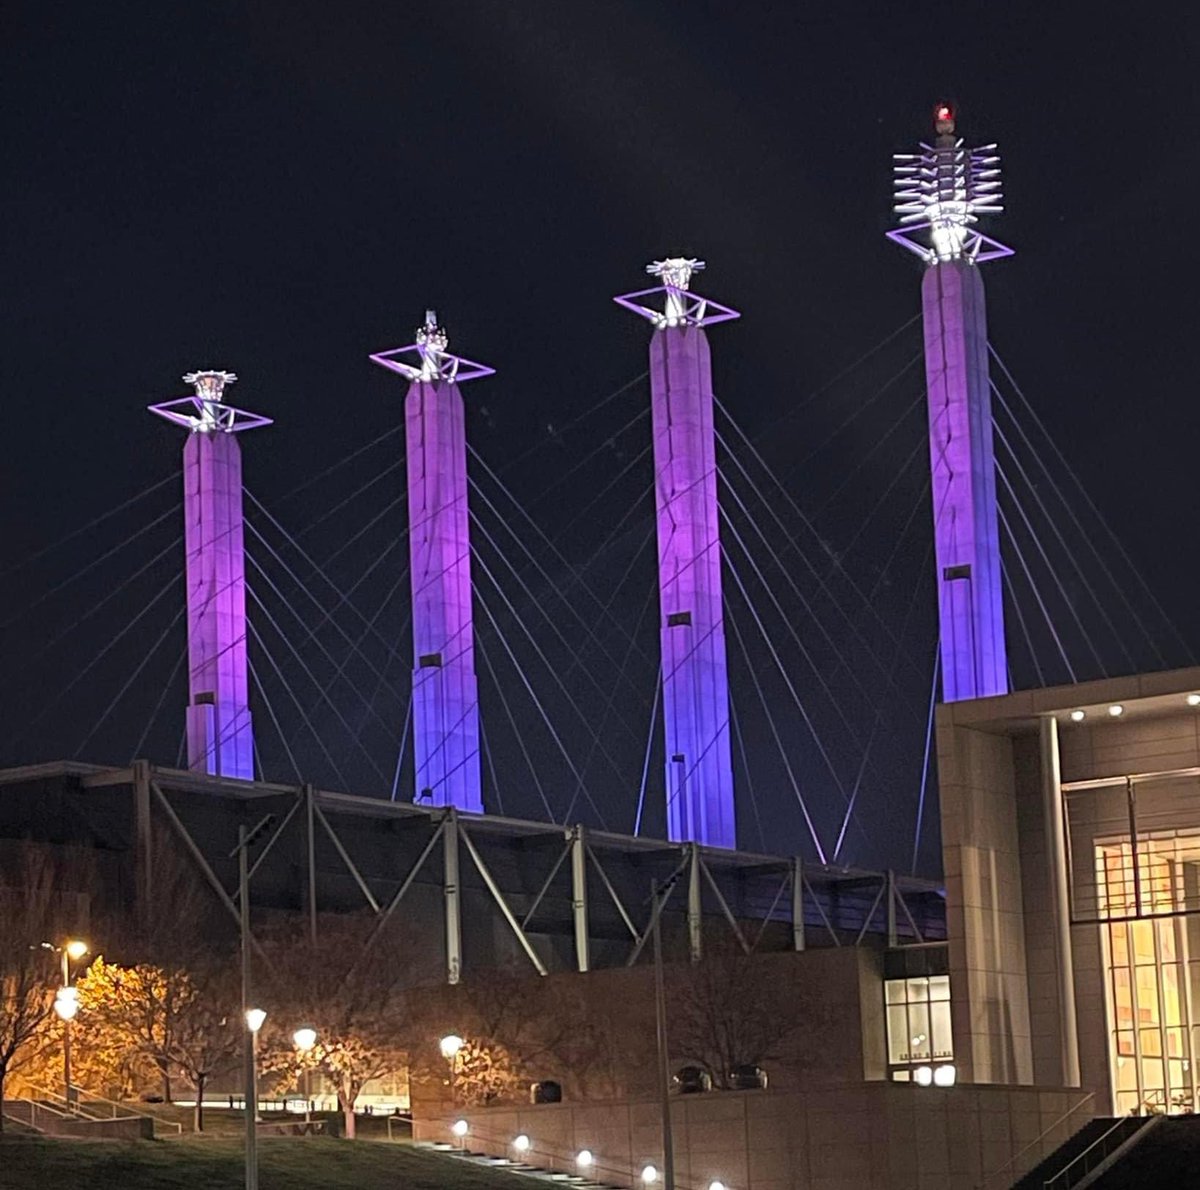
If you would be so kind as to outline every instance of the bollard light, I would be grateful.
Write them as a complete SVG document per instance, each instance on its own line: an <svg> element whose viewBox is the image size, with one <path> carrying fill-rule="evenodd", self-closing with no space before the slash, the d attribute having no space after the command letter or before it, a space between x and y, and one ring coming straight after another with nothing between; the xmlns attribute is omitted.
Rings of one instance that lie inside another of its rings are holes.
<svg viewBox="0 0 1200 1190"><path fill-rule="evenodd" d="M582 1169L586 1169L592 1166L594 1160L593 1155L590 1150L584 1149L577 1154L576 1161L577 1166Z"/></svg>
<svg viewBox="0 0 1200 1190"><path fill-rule="evenodd" d="M529 1137L524 1134L519 1134L512 1142L514 1149L520 1153L524 1153L528 1151L531 1143Z"/></svg>
<svg viewBox="0 0 1200 1190"><path fill-rule="evenodd" d="M467 1120L459 1119L453 1123L451 1130L454 1136L460 1139L464 1138L468 1134L469 1128Z"/></svg>
<svg viewBox="0 0 1200 1190"><path fill-rule="evenodd" d="M641 1180L644 1185L654 1185L658 1180L658 1169L652 1164L648 1164L643 1169L641 1173Z"/></svg>

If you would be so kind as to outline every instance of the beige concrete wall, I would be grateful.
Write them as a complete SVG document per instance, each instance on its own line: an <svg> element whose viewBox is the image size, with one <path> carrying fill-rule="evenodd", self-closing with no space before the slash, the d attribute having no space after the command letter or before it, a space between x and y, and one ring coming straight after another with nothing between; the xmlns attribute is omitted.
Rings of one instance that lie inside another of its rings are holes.
<svg viewBox="0 0 1200 1190"><path fill-rule="evenodd" d="M1016 809L1013 743L1007 736L957 725L951 707L938 707L937 745L956 1063L966 1080L976 1083L1031 1083L1034 1078L1028 996L1019 832Z"/></svg>
<svg viewBox="0 0 1200 1190"><path fill-rule="evenodd" d="M674 1098L671 1105L677 1177L681 1190L703 1190L716 1178L732 1190L960 1190L974 1187L1021 1154L1011 1176L996 1178L996 1186L1006 1186L1052 1151L1090 1117L1090 1106L1077 1091L959 1086L945 1090L886 1083L864 1083L857 1086L814 1088L801 1092L731 1092ZM654 1100L594 1104L564 1104L512 1109L480 1109L461 1113L470 1126L469 1149L512 1157L511 1140L522 1132L533 1142L527 1159L534 1164L570 1172L575 1154L585 1147L595 1155L599 1179L629 1186L647 1162L662 1168L660 1108ZM453 1117L416 1117L413 1132L417 1140L449 1141Z"/></svg>

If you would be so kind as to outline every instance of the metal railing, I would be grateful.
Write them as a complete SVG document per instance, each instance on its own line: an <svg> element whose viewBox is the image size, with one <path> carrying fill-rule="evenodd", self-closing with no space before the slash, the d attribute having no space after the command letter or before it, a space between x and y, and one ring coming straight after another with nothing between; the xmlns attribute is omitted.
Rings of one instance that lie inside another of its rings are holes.
<svg viewBox="0 0 1200 1190"><path fill-rule="evenodd" d="M1145 1117L1121 1117L1091 1145L1050 1178L1043 1181L1043 1190L1069 1190L1076 1180L1073 1172L1082 1162L1082 1167L1077 1171L1079 1175L1085 1175L1096 1168L1123 1144L1144 1129L1162 1120L1162 1116Z"/></svg>
<svg viewBox="0 0 1200 1190"><path fill-rule="evenodd" d="M17 1124L42 1132L48 1131L46 1124L53 1120L63 1120L72 1118L69 1114L32 1099L14 1099L6 1101L6 1109L3 1114L5 1119ZM30 1116L26 1119L18 1112L13 1110L19 1107L27 1108ZM45 1117L39 1122L39 1116Z"/></svg>
<svg viewBox="0 0 1200 1190"><path fill-rule="evenodd" d="M977 1185L976 1190L986 1190L995 1184L1010 1185L1030 1171L1043 1159L1049 1155L1041 1153L1040 1146L1048 1135L1064 1124L1086 1105L1091 1104L1095 1097L1095 1092L1090 1092L1065 1113L1050 1124L1033 1140L1011 1157L1002 1165L983 1178ZM1021 1162L1029 1162L1024 1168L1020 1168ZM1069 1135L1064 1138L1063 1144L1068 1139Z"/></svg>
<svg viewBox="0 0 1200 1190"><path fill-rule="evenodd" d="M182 1123L162 1118L152 1112L134 1109L125 1103L109 1099L72 1084L70 1101L60 1091L30 1083L30 1089L36 1096L38 1101L54 1105L62 1115L95 1121L106 1120L144 1118L152 1121L156 1128L160 1126L172 1129L180 1136L183 1130Z"/></svg>

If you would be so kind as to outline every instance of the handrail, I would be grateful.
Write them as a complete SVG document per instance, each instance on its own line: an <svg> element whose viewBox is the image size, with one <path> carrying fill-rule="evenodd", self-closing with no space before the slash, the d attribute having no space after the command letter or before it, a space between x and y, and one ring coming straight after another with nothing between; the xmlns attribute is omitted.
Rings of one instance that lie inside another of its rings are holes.
<svg viewBox="0 0 1200 1190"><path fill-rule="evenodd" d="M156 1127L160 1125L176 1129L176 1135L182 1135L183 1127L179 1122L163 1119L152 1113L131 1108L128 1104L111 1100L72 1083L71 1090L74 1104L61 1093L45 1086L29 1083L30 1089L40 1097L65 1106L67 1115L93 1119L126 1119L143 1118L150 1119ZM111 1114L103 1116L85 1113L80 1103L81 1098L85 1104L100 1104L111 1110Z"/></svg>
<svg viewBox="0 0 1200 1190"><path fill-rule="evenodd" d="M1073 1115L1082 1107L1095 1098L1095 1092L1090 1092L1061 1116L1045 1128L1039 1135L1006 1161L1003 1165L994 1170L977 1184L976 1190L986 1190L987 1186L1001 1175L1007 1172L1011 1181L1011 1173L1017 1162L1036 1146L1040 1145L1047 1135L1053 1131Z"/></svg>
<svg viewBox="0 0 1200 1190"><path fill-rule="evenodd" d="M1106 1145L1110 1137L1132 1121L1136 1121L1137 1127L1129 1131L1129 1137L1122 1138L1121 1144L1155 1120L1161 1119L1161 1116L1139 1117L1122 1116L1116 1119L1111 1127L1106 1130L1100 1137L1050 1178L1043 1181L1043 1190L1048 1190L1061 1180L1078 1163L1088 1157L1097 1146ZM1106 1147L1102 1159L1110 1154ZM1069 1179L1064 1183L1068 1188L1071 1184Z"/></svg>
<svg viewBox="0 0 1200 1190"><path fill-rule="evenodd" d="M25 1103L29 1108L29 1120L25 1121L7 1111L4 1114L6 1118L18 1124L32 1128L36 1131L41 1132L45 1130L37 1124L37 1115L39 1111L60 1119L71 1119L70 1115L46 1104L41 1103L33 1099L18 1099L6 1100L6 1104Z"/></svg>

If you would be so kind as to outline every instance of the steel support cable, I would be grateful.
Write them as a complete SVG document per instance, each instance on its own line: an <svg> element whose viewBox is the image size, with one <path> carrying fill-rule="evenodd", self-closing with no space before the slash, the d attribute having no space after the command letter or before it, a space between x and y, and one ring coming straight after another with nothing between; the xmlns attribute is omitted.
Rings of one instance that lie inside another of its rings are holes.
<svg viewBox="0 0 1200 1190"><path fill-rule="evenodd" d="M142 749L171 689L188 654L188 645L185 641L177 660L161 690L158 699L134 748L130 757L131 761L141 758Z"/></svg>
<svg viewBox="0 0 1200 1190"><path fill-rule="evenodd" d="M765 577L749 550L744 539L723 509L718 509L720 518L738 545L792 640L820 686L851 739L857 745L861 745L859 734L845 713L840 703L827 682L821 667L817 664L767 582ZM836 645L830 642L842 668L852 674L853 670ZM811 614L811 608L805 608Z"/></svg>
<svg viewBox="0 0 1200 1190"><path fill-rule="evenodd" d="M284 675L262 636L257 629L252 619L247 620L251 636L265 657L298 712L303 723L307 728L344 790L349 790L350 784L342 773L325 744L323 737L317 732L304 708Z"/></svg>
<svg viewBox="0 0 1200 1190"><path fill-rule="evenodd" d="M27 736L30 730L42 721L49 712L55 708L70 691L74 689L111 650L140 623L142 619L182 578L182 573L176 573L142 609L126 623L122 629L109 639L101 649L84 668L77 672L70 682L60 688L51 701L47 704L25 725L20 734L12 739L12 748L22 742Z"/></svg>
<svg viewBox="0 0 1200 1190"><path fill-rule="evenodd" d="M324 685L316 678L311 669L282 630L275 618L248 582L246 589L278 637L286 647L303 672L313 684L321 700L325 702L351 739L383 782L387 781L386 776L363 745L359 737L359 733L350 725L329 695Z"/></svg>
<svg viewBox="0 0 1200 1190"><path fill-rule="evenodd" d="M541 615L555 636L570 655L575 656L578 651L567 639L546 609L503 553L493 537L472 513L471 521L507 568L533 606ZM602 696L613 693L604 687L592 672L590 667L584 666L582 672L587 681ZM586 624L583 624L594 642L611 665L617 665L617 660L603 645ZM512 615L519 618L511 601L502 595ZM487 568L476 548L473 553L480 565ZM548 668L552 667L535 643L539 655ZM497 578L488 570L488 576L499 591ZM634 735L627 724L623 724L627 734ZM622 680L624 666L617 678ZM631 636L627 638L631 643L636 639ZM532 635L525 629L532 642Z"/></svg>
<svg viewBox="0 0 1200 1190"><path fill-rule="evenodd" d="M634 838L640 834L652 747L662 689L661 663L655 682L655 692L651 709L636 812L633 831Z"/></svg>
<svg viewBox="0 0 1200 1190"><path fill-rule="evenodd" d="M795 797L821 863L827 863L826 856L804 798L784 746L768 701L765 696L757 671L750 659L743 636L735 617L728 613L727 618L733 630L734 638L742 653L743 660L749 673L779 753Z"/></svg>
<svg viewBox="0 0 1200 1190"><path fill-rule="evenodd" d="M1133 606L1126 593L1124 585L1120 583L1097 548L1092 534L1087 533L1079 518L1055 479L1053 474L1042 459L1020 422L996 385L992 382L991 389L999 405L1007 415L1073 523L1080 538L1087 543L1101 570L1124 604L1132 620L1140 630L1161 664L1166 664L1166 660L1153 637L1147 630L1140 615ZM993 418L997 432L1039 503L1044 514L1059 535L1056 521L1042 501L1036 486L1026 473L1013 447L1005 438L998 422ZM1109 626L1122 642L1098 597L1093 592L1093 598L1097 603ZM1082 578L1083 572L1078 560L1071 558ZM1136 664L1126 649L1126 656L1132 666Z"/></svg>
<svg viewBox="0 0 1200 1190"><path fill-rule="evenodd" d="M924 587L923 577L930 572L929 561L935 547L931 539L927 544L900 631L900 641L897 645L889 677L894 676L912 616ZM877 706L876 712L866 750L859 771L850 803L847 807L834 853L835 863L839 856L849 820L852 814L865 770L867 759L883 717L881 708Z"/></svg>
<svg viewBox="0 0 1200 1190"><path fill-rule="evenodd" d="M406 751L413 713L413 698L411 692L407 703L400 745L398 749L390 800L394 802L397 800L399 781Z"/></svg>
<svg viewBox="0 0 1200 1190"><path fill-rule="evenodd" d="M572 760L557 731L532 687L524 670L517 659L477 584L473 584L476 596L479 600L498 639L540 715L542 720L571 773L582 788L583 794L596 813L599 820L604 829L608 829L605 819L587 788L582 776ZM614 764L614 770L620 775L619 771Z"/></svg>
<svg viewBox="0 0 1200 1190"><path fill-rule="evenodd" d="M595 754L599 737L604 730L615 703L618 691L618 683L623 679L633 651L633 644L641 628L647 610L652 603L657 589L657 580L651 586L637 619L629 645L626 650L617 679L610 688L600 720L596 735L583 765L583 772L587 773ZM574 792L563 820L568 823L579 794L578 787Z"/></svg>
<svg viewBox="0 0 1200 1190"><path fill-rule="evenodd" d="M41 548L24 558L3 568L0 574L5 576L20 570L78 537L88 532L100 524L135 504L166 485L178 481L182 473L180 469L156 482L132 497L94 518L82 526L75 528L54 542Z"/></svg>
<svg viewBox="0 0 1200 1190"><path fill-rule="evenodd" d="M312 486L333 472L348 464L365 453L401 432L404 428L404 422L400 421L369 442L355 449L345 456L331 464L315 475L310 477L278 499L282 503Z"/></svg>
<svg viewBox="0 0 1200 1190"><path fill-rule="evenodd" d="M919 511L924 508L932 485L931 477L927 475L921 490L905 522L896 538L895 542L868 595L873 601L884 581L904 542Z"/></svg>
<svg viewBox="0 0 1200 1190"><path fill-rule="evenodd" d="M1071 663L1022 551L1002 506L997 502L997 509L1000 522L1017 557L1028 585L1038 605L1054 643L1073 683L1078 681Z"/></svg>
<svg viewBox="0 0 1200 1190"><path fill-rule="evenodd" d="M408 577L407 566L385 594L378 607L368 621L368 626L358 638L354 646L351 656L362 648L369 633L374 632L379 635L375 626L383 612ZM396 635L395 642L390 646L388 654L383 663L383 668L370 697L372 707L386 683L387 673L392 663L399 658L399 641L408 631L411 620L411 604L405 612L403 627ZM348 663L348 656L339 665L335 678L340 675Z"/></svg>
<svg viewBox="0 0 1200 1190"><path fill-rule="evenodd" d="M880 435L876 437L868 449L858 456L854 465L843 474L839 483L834 489L814 511L812 515L814 521L830 509L841 495L877 453L910 418L913 411L921 409L925 401L925 390L923 385L915 397L904 409L896 420ZM923 434L918 445L927 445L928 438Z"/></svg>
<svg viewBox="0 0 1200 1190"><path fill-rule="evenodd" d="M256 539L279 565L320 613L325 614L327 609L264 536L250 523L246 523ZM379 672L370 658L352 639L336 620L327 617L327 621L343 640L364 662L378 678ZM364 615L351 603L344 601L345 606L355 611L362 622L370 626ZM376 632L377 637L384 646L390 648L394 646ZM340 594L339 588L330 583L335 594Z"/></svg>
<svg viewBox="0 0 1200 1190"><path fill-rule="evenodd" d="M348 496L328 508L319 516L297 531L297 538L307 535L376 484L400 468L405 466L406 460L401 456L356 489ZM397 501L405 499L406 495L403 492Z"/></svg>
<svg viewBox="0 0 1200 1190"><path fill-rule="evenodd" d="M631 380L620 386L572 419L557 431L556 435L560 437L576 426L643 381L649 376L649 369L643 371ZM509 471L547 444L548 439L533 444L520 454L507 461L504 470Z"/></svg>
<svg viewBox="0 0 1200 1190"><path fill-rule="evenodd" d="M268 715L274 727L294 775L297 785L303 784L303 776L271 701L263 684L257 673L252 660L248 655L248 666L251 678L258 692L259 696L267 709Z"/></svg>
<svg viewBox="0 0 1200 1190"><path fill-rule="evenodd" d="M614 446L618 439L644 418L650 416L650 407L643 408L616 431L604 439L564 473L556 478L529 501L529 507L535 506L543 501L552 492L563 484L602 452Z"/></svg>
<svg viewBox="0 0 1200 1190"><path fill-rule="evenodd" d="M891 479L867 515L859 521L854 533L850 539L841 549L842 555L848 557L868 526L874 519L881 509L890 503L891 494L901 479L905 476L912 465L924 452L927 447L927 441L922 437L904 462L895 471ZM924 488L928 491L928 483Z"/></svg>
<svg viewBox="0 0 1200 1190"><path fill-rule="evenodd" d="M850 618L845 609L803 551L795 543L771 506L735 455L718 435L727 455L734 463L785 535L789 543L848 628L851 635L874 663L881 675L889 671L883 659ZM791 590L801 602L826 641L832 644L832 639L813 606L799 588L788 567L784 564L782 553L774 548L732 482L727 472L721 472L726 491L730 493L768 552ZM855 670L850 675L865 696L872 697ZM894 633L887 629L889 636L895 641Z"/></svg>
<svg viewBox="0 0 1200 1190"><path fill-rule="evenodd" d="M1006 365L990 342L987 349L999 366L1050 447L1119 552L1168 629L1185 651L1185 656L1190 664L1194 663L1194 653L1175 627L1168 615L1116 534L1111 528L1074 470Z"/></svg>
<svg viewBox="0 0 1200 1190"><path fill-rule="evenodd" d="M599 736L591 721L583 711L541 649L533 635L529 630L478 551L473 548L472 553L502 601L567 702L600 749L601 755L607 760L618 780L623 776L621 770L608 751L599 741ZM502 644L510 652L507 642L502 636ZM581 775L572 767L572 771L579 780ZM482 592L476 587L477 592L482 602ZM603 694L603 688L597 684L597 689Z"/></svg>
<svg viewBox="0 0 1200 1190"><path fill-rule="evenodd" d="M1109 677L1108 672L1099 654L1059 576L1057 569L1051 561L1004 469L997 460L995 469L1007 494L1015 507L1020 519L1051 579L1060 597L1101 672L1101 677Z"/></svg>
<svg viewBox="0 0 1200 1190"><path fill-rule="evenodd" d="M103 712L81 742L74 753L74 757L78 758L99 729L108 718L178 623L185 613L187 605L181 605L166 627L144 653L139 663L132 671L115 696L109 700Z"/></svg>
<svg viewBox="0 0 1200 1190"><path fill-rule="evenodd" d="M774 507L755 482L737 456L718 435L718 439L756 495L760 499L803 563L816 580L820 588L839 611L851 631L868 650L877 664L881 664L845 611L840 600L836 598L826 579L818 572L782 521ZM813 524L774 474L740 427L730 416L718 400L716 404L795 514L814 540L821 544L826 553L830 553ZM844 569L840 567L836 570L876 622L894 642L895 635L880 615L872 602Z"/></svg>
<svg viewBox="0 0 1200 1190"><path fill-rule="evenodd" d="M613 588L603 606L604 614L609 615L617 599L655 533L655 526L651 524L643 540L631 557L617 583ZM564 678L570 676L575 669L586 663L582 653L577 652L571 659L563 674ZM648 660L645 653L639 649L639 656ZM630 648L635 638L630 637ZM657 586L657 573L654 581Z"/></svg>
<svg viewBox="0 0 1200 1190"><path fill-rule="evenodd" d="M179 514L179 506L174 506L118 543L76 571L66 579L50 588L37 598L28 604L15 616L0 624L0 629L7 629L33 610L61 591L89 573L102 563L121 551L133 542L156 527L168 518ZM178 544L179 538L176 538L169 549Z"/></svg>
<svg viewBox="0 0 1200 1190"><path fill-rule="evenodd" d="M940 666L940 642L935 641L933 666L927 717L918 806L914 833L911 872L915 877L917 866L921 832L922 830L931 748Z"/></svg>
<svg viewBox="0 0 1200 1190"><path fill-rule="evenodd" d="M783 422L797 415L861 365L865 361L897 338L924 316L919 311L840 371L835 376L813 391L767 425L763 431L772 430Z"/></svg>
<svg viewBox="0 0 1200 1190"><path fill-rule="evenodd" d="M55 636L43 644L29 659L25 666L26 670L49 652L52 648L121 594L133 583L170 552L177 548L184 538L180 535L100 599L89 603L87 610L72 620L70 624Z"/></svg>
<svg viewBox="0 0 1200 1190"><path fill-rule="evenodd" d="M547 819L551 822L557 822L556 817L550 805L526 745L524 732L518 727L503 686L498 677L487 650L483 635L479 634L476 641L485 664L491 677L493 685L499 696L514 735L526 764L529 769L536 789L546 811ZM497 637L501 636L497 628Z"/></svg>
<svg viewBox="0 0 1200 1190"><path fill-rule="evenodd" d="M601 600L581 578L577 567L573 566L553 541L521 505L479 454L468 445L470 454L510 501L516 510L550 549L557 561L561 563L572 577L573 583L581 588L599 608L604 609ZM529 550L524 541L508 524L477 483L471 480L470 485L485 503L551 585L555 592L572 611L581 622L586 624L566 599L565 592L556 586ZM623 625L614 618L610 617L622 635L628 637ZM563 532L581 518L578 513L563 530Z"/></svg>
<svg viewBox="0 0 1200 1190"><path fill-rule="evenodd" d="M1111 620L1085 572L1046 506L1019 457L1014 451L1001 426L993 419L995 432L1026 488L1032 495L1038 509L1046 520L1052 532L1097 609L1105 625L1112 634L1128 665L1133 669L1136 665L1120 634ZM1030 528L1030 518L1026 515L1020 502L1016 501L1026 526ZM1016 500L1015 491L1005 476L1003 480L1012 497Z"/></svg>
<svg viewBox="0 0 1200 1190"><path fill-rule="evenodd" d="M304 619L257 561L252 554L247 553L247 559L307 635L328 663L336 669L337 664L330 652L306 623ZM343 676L344 683L352 691L363 706L376 720L385 731L390 731L391 727L374 710L367 698L349 678ZM332 679L329 683L320 683L313 675L313 681L321 690L333 685ZM272 622L282 639L284 634L277 623Z"/></svg>
<svg viewBox="0 0 1200 1190"><path fill-rule="evenodd" d="M848 802L848 796L831 758L788 673L736 567L727 552L723 550L729 570L746 606L750 613L783 681L813 740L843 800Z"/></svg>
<svg viewBox="0 0 1200 1190"><path fill-rule="evenodd" d="M765 839L757 796L755 791L746 748L737 714L735 700L730 698L730 721L741 756L744 777L756 826L760 852L765 853L769 850Z"/></svg>
<svg viewBox="0 0 1200 1190"><path fill-rule="evenodd" d="M855 407L852 413L818 445L810 450L802 459L790 463L784 477L789 478L819 455L847 430L862 413L872 406L912 369L922 358L924 349L920 349L904 364L868 399Z"/></svg>
<svg viewBox="0 0 1200 1190"><path fill-rule="evenodd" d="M1046 681L1020 602L1017 598L1016 591L1006 568L1002 566L1002 574L1008 599L1016 614L1017 620L1026 644L1040 687L1046 687ZM1011 664L1009 670L1009 682L1010 688L1016 684L1012 681Z"/></svg>
<svg viewBox="0 0 1200 1190"><path fill-rule="evenodd" d="M501 791L491 750L486 737L483 717L480 721L480 733L481 749L487 764L491 779L493 792L495 796L499 812L502 816L506 814Z"/></svg>
<svg viewBox="0 0 1200 1190"><path fill-rule="evenodd" d="M386 517L392 515L397 507L407 502L407 496L403 495L394 499L380 509L377 513L364 523L352 534L347 538L330 554L324 559L323 568L323 575L328 582L327 571L334 561L360 540L373 528Z"/></svg>

